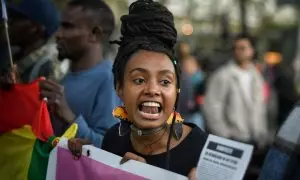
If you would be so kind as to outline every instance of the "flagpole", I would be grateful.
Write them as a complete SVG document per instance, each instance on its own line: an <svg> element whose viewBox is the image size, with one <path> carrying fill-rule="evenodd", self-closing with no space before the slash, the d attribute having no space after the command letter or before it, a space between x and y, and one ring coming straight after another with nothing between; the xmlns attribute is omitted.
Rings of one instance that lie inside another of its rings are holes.
<svg viewBox="0 0 300 180"><path fill-rule="evenodd" d="M6 5L4 0L1 0L2 12L2 16L4 23L5 32L6 38L8 49L9 57L11 68L13 68L13 63L12 52L11 50L10 41L8 27L8 18L7 14Z"/></svg>
<svg viewBox="0 0 300 180"><path fill-rule="evenodd" d="M10 64L13 69L13 61L11 48L10 44L10 40L8 30L8 24L6 20L4 24L5 28L5 31L7 43L9 55Z"/></svg>

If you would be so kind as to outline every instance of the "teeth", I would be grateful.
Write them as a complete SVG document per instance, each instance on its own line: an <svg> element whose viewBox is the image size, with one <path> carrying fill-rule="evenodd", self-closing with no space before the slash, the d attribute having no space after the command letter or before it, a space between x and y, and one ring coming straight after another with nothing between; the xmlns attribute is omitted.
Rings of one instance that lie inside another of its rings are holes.
<svg viewBox="0 0 300 180"><path fill-rule="evenodd" d="M156 102L145 102L141 104L144 106L151 107L160 107L160 104Z"/></svg>

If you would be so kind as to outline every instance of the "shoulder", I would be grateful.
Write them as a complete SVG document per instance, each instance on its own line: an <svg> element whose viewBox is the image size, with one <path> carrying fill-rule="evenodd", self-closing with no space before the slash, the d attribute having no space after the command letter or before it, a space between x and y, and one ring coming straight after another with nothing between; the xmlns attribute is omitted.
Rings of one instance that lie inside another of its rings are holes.
<svg viewBox="0 0 300 180"><path fill-rule="evenodd" d="M202 147L203 148L208 137L208 134L206 133L197 126L193 124L189 123L184 124L188 126L191 128L192 128L192 129L186 140L188 140L188 143L195 144L193 145L197 144L197 145L202 151Z"/></svg>
<svg viewBox="0 0 300 180"><path fill-rule="evenodd" d="M208 137L208 135L204 132L197 126L191 123L185 123L183 124L191 128L191 130L190 132L180 144L180 151L189 151L189 157L193 159L198 159L200 155Z"/></svg>
<svg viewBox="0 0 300 180"><path fill-rule="evenodd" d="M171 153L175 156L177 156L176 160L175 158L174 166L178 167L180 171L182 171L181 175L182 174L183 174L187 175L191 169L197 166L200 156L206 142L207 138L208 137L206 133L201 130L200 128L193 124L185 123L185 125L193 129L190 132L180 144L171 151Z"/></svg>
<svg viewBox="0 0 300 180"><path fill-rule="evenodd" d="M93 85L98 87L98 94L100 95L114 92L113 76L112 69L111 61L107 60L104 60L104 61L97 65L93 71L93 77L91 77Z"/></svg>
<svg viewBox="0 0 300 180"><path fill-rule="evenodd" d="M115 154L118 155L122 156L127 150L126 150L130 144L130 138L129 133L126 134L120 137L119 130L120 123L117 123L108 130L105 135L104 138L102 145L102 149Z"/></svg>
<svg viewBox="0 0 300 180"><path fill-rule="evenodd" d="M112 62L109 60L104 60L98 64L97 67L99 71L97 71L108 75L112 74Z"/></svg>
<svg viewBox="0 0 300 180"><path fill-rule="evenodd" d="M104 137L102 145L102 149L106 150L107 151L111 152L110 150L113 148L115 143L111 143L113 142L117 142L119 139L118 134L118 130L120 123L118 123L116 124L109 129L106 133Z"/></svg>
<svg viewBox="0 0 300 180"><path fill-rule="evenodd" d="M109 139L113 138L117 138L119 135L119 131L118 133L119 129L120 123L118 123L113 126L106 132L105 137L105 138Z"/></svg>
<svg viewBox="0 0 300 180"><path fill-rule="evenodd" d="M262 74L253 64L252 71L253 73L256 78L259 82L263 83L264 79Z"/></svg>
<svg viewBox="0 0 300 180"><path fill-rule="evenodd" d="M231 64L230 63L226 64L221 67L213 73L209 79L210 82L218 83L222 83L227 80L228 80L229 75L228 77L228 75L231 70Z"/></svg>
<svg viewBox="0 0 300 180"><path fill-rule="evenodd" d="M97 78L99 82L99 78L102 79L102 83L109 84L113 84L112 78L113 80L112 66L112 62L108 60L104 60L104 61L100 63L97 67L97 73L99 77L97 77Z"/></svg>

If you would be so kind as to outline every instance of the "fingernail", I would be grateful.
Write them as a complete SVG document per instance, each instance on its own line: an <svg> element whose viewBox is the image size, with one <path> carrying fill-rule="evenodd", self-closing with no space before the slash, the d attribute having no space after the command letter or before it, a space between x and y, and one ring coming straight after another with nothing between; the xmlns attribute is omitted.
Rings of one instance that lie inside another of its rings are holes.
<svg viewBox="0 0 300 180"><path fill-rule="evenodd" d="M79 160L79 156L75 155L77 156L73 156L74 161L75 160Z"/></svg>
<svg viewBox="0 0 300 180"><path fill-rule="evenodd" d="M121 165L127 162L128 160L129 162L129 159L125 157L123 157L120 162Z"/></svg>

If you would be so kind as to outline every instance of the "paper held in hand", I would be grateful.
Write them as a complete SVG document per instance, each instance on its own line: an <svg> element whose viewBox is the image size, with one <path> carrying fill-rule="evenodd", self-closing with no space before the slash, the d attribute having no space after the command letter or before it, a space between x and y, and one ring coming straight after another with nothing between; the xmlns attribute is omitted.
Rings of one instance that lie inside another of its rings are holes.
<svg viewBox="0 0 300 180"><path fill-rule="evenodd" d="M241 143L212 135L209 135L203 150L201 154L197 169L197 180L238 180L242 180L244 176L253 152L253 146L247 144Z"/></svg>

